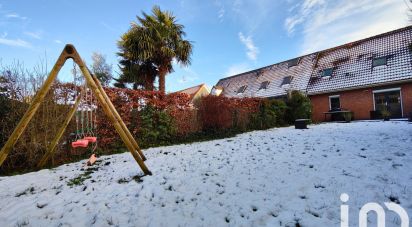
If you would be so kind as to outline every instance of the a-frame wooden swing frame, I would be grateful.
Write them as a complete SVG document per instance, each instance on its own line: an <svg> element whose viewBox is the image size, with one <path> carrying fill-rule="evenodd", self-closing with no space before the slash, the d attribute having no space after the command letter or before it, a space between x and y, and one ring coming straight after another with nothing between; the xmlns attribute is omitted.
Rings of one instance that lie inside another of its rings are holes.
<svg viewBox="0 0 412 227"><path fill-rule="evenodd" d="M88 87L96 97L106 115L115 128L117 132L132 155L142 170L147 175L151 175L150 171L147 167L144 162L146 159L138 144L128 129L104 90L99 80L93 75L90 72L73 45L67 44L57 60L49 75L44 83L33 99L28 109L10 136L0 152L0 166L1 166L35 114L61 69L67 60L71 58L79 67L86 81ZM77 98L73 107L69 112L65 120L59 129L55 137L49 145L45 154L38 164L38 167L42 167L46 164L48 159L52 156L58 143L76 111L79 104L81 95L80 94Z"/></svg>

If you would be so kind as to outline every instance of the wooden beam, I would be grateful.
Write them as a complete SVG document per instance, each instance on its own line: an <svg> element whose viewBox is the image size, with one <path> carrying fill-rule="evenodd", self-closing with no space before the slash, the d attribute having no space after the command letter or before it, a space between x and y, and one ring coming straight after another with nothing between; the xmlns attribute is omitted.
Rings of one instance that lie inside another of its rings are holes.
<svg viewBox="0 0 412 227"><path fill-rule="evenodd" d="M135 149L133 145L117 120L103 96L89 72L89 71L73 46L73 52L72 56L73 60L77 63L81 70L86 80L88 86L93 92L100 103L106 115L112 123L123 141L128 149L131 153L142 170L145 174L150 175L152 174L143 161L139 154Z"/></svg>
<svg viewBox="0 0 412 227"><path fill-rule="evenodd" d="M50 89L53 82L56 78L58 73L64 64L68 57L67 49L65 48L60 55L50 73L46 80L40 89L36 94L31 103L28 109L4 145L0 152L0 166L1 166L16 143L26 128L28 124L38 109L45 96Z"/></svg>
<svg viewBox="0 0 412 227"><path fill-rule="evenodd" d="M119 122L122 128L125 132L135 148L144 161L147 159L141 150L138 144L129 130L114 106L101 84L99 80L92 74L92 76L99 90L103 95L107 103L111 109L118 122Z"/></svg>
<svg viewBox="0 0 412 227"><path fill-rule="evenodd" d="M81 88L82 89L80 93L77 97L73 107L72 107L63 123L63 124L58 131L55 137L50 144L46 152L40 161L37 166L39 168L43 167L49 159L54 153L55 149L57 145L64 133L71 120L76 112L77 109L85 89Z"/></svg>

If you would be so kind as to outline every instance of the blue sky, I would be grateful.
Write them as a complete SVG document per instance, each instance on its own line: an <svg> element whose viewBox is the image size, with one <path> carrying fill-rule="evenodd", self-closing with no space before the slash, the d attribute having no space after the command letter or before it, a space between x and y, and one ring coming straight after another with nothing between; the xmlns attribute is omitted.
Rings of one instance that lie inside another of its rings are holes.
<svg viewBox="0 0 412 227"><path fill-rule="evenodd" d="M105 55L109 63L113 64L113 68L117 71L117 40L129 27L131 22L143 11L149 12L155 3L163 9L172 11L178 17L178 22L184 25L189 40L193 41L194 49L191 66L183 68L176 64L174 73L168 75L166 89L171 92L205 82L210 88L221 78L281 61L312 52L381 33L408 25L407 1L401 0L280 0L235 0L231 1L219 0L165 0L161 1L139 0L108 1L96 0L0 0L0 58L5 65L17 60L23 62L26 67L32 67L45 58L50 68L66 43L74 44L86 62L90 65L92 52L96 51ZM73 64L66 64L58 78L65 81L71 79L69 71Z"/></svg>

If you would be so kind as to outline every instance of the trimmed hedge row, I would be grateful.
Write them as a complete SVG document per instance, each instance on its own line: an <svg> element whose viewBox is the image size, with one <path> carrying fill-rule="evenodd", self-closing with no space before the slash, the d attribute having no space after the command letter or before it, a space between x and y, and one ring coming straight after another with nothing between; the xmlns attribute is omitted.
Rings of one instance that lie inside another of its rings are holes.
<svg viewBox="0 0 412 227"><path fill-rule="evenodd" d="M175 94L163 95L159 92L112 88L105 88L106 92L127 126L142 148L221 138L252 130L257 130L288 125L298 118L311 118L311 108L309 99L304 95L298 92L292 92L289 98L282 100L273 99L245 98L241 99L211 96L203 97L195 104L191 103L189 95L183 94ZM6 160L0 170L0 174L9 174L15 171L33 170L38 161L46 151L47 141L50 141L57 130L60 122L69 110L69 103L76 88L72 85L56 84L48 95L46 104L41 106L33 121L12 153L12 158ZM124 146L114 128L99 107L97 115L98 154L111 154L124 151ZM50 165L53 166L87 157L90 153L89 149L73 150L70 146L77 125L74 118L66 132ZM3 108L0 114L3 120L0 124L2 131L0 145L3 145L27 107L27 103L14 101L1 96L2 106L6 107L12 103L15 108ZM52 110L53 119L47 119ZM12 113L14 117L10 117Z"/></svg>

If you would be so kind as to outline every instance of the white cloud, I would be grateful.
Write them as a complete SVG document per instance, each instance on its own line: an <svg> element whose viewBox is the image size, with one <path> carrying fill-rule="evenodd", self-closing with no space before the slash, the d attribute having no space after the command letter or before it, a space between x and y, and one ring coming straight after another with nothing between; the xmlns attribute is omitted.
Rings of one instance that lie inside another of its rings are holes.
<svg viewBox="0 0 412 227"><path fill-rule="evenodd" d="M4 16L7 18L14 18L24 20L28 19L26 18L28 17L23 17L16 13L9 13Z"/></svg>
<svg viewBox="0 0 412 227"><path fill-rule="evenodd" d="M375 35L399 28L407 25L408 21L407 8L403 1L382 0L378 1L372 0L360 0L354 1L336 0L332 1L316 0L305 0L300 6L291 11L289 17L285 19L285 28L290 36L297 33L302 36L303 41L301 47L301 53L304 54L316 51L346 43Z"/></svg>
<svg viewBox="0 0 412 227"><path fill-rule="evenodd" d="M289 35L293 35L297 26L303 23L312 12L314 13L315 12L314 8L321 6L326 3L322 0L305 0L303 3L299 4L295 4L289 9L289 13L293 14L292 15L286 19L284 24L287 30L288 34ZM297 11L299 12L294 12Z"/></svg>
<svg viewBox="0 0 412 227"><path fill-rule="evenodd" d="M62 42L62 41L57 39L53 41L56 43L59 44L63 43Z"/></svg>
<svg viewBox="0 0 412 227"><path fill-rule="evenodd" d="M247 55L250 60L255 60L257 59L257 55L259 52L259 50L255 45L253 41L251 36L249 36L245 37L242 32L239 32L238 37L239 35L239 40L244 44L247 50Z"/></svg>
<svg viewBox="0 0 412 227"><path fill-rule="evenodd" d="M225 14L226 11L224 6L222 2L220 0L216 0L214 3L215 6L217 7L218 11L217 13L219 21L222 22L224 18Z"/></svg>
<svg viewBox="0 0 412 227"><path fill-rule="evenodd" d="M32 38L40 40L41 38L42 40L42 33L41 31L31 32L26 31L25 33L24 31L24 34Z"/></svg>
<svg viewBox="0 0 412 227"><path fill-rule="evenodd" d="M218 18L222 20L224 16L225 12L225 10L223 7L219 9L221 10L218 11Z"/></svg>
<svg viewBox="0 0 412 227"><path fill-rule="evenodd" d="M224 77L226 77L236 75L240 73L246 72L250 70L251 70L251 66L249 64L245 63L238 63L240 64L236 64L232 65L229 67L224 75Z"/></svg>
<svg viewBox="0 0 412 227"><path fill-rule="evenodd" d="M19 39L8 39L3 35L1 39L0 37L0 44L10 46L20 47L29 48L31 47L31 44L23 40Z"/></svg>

